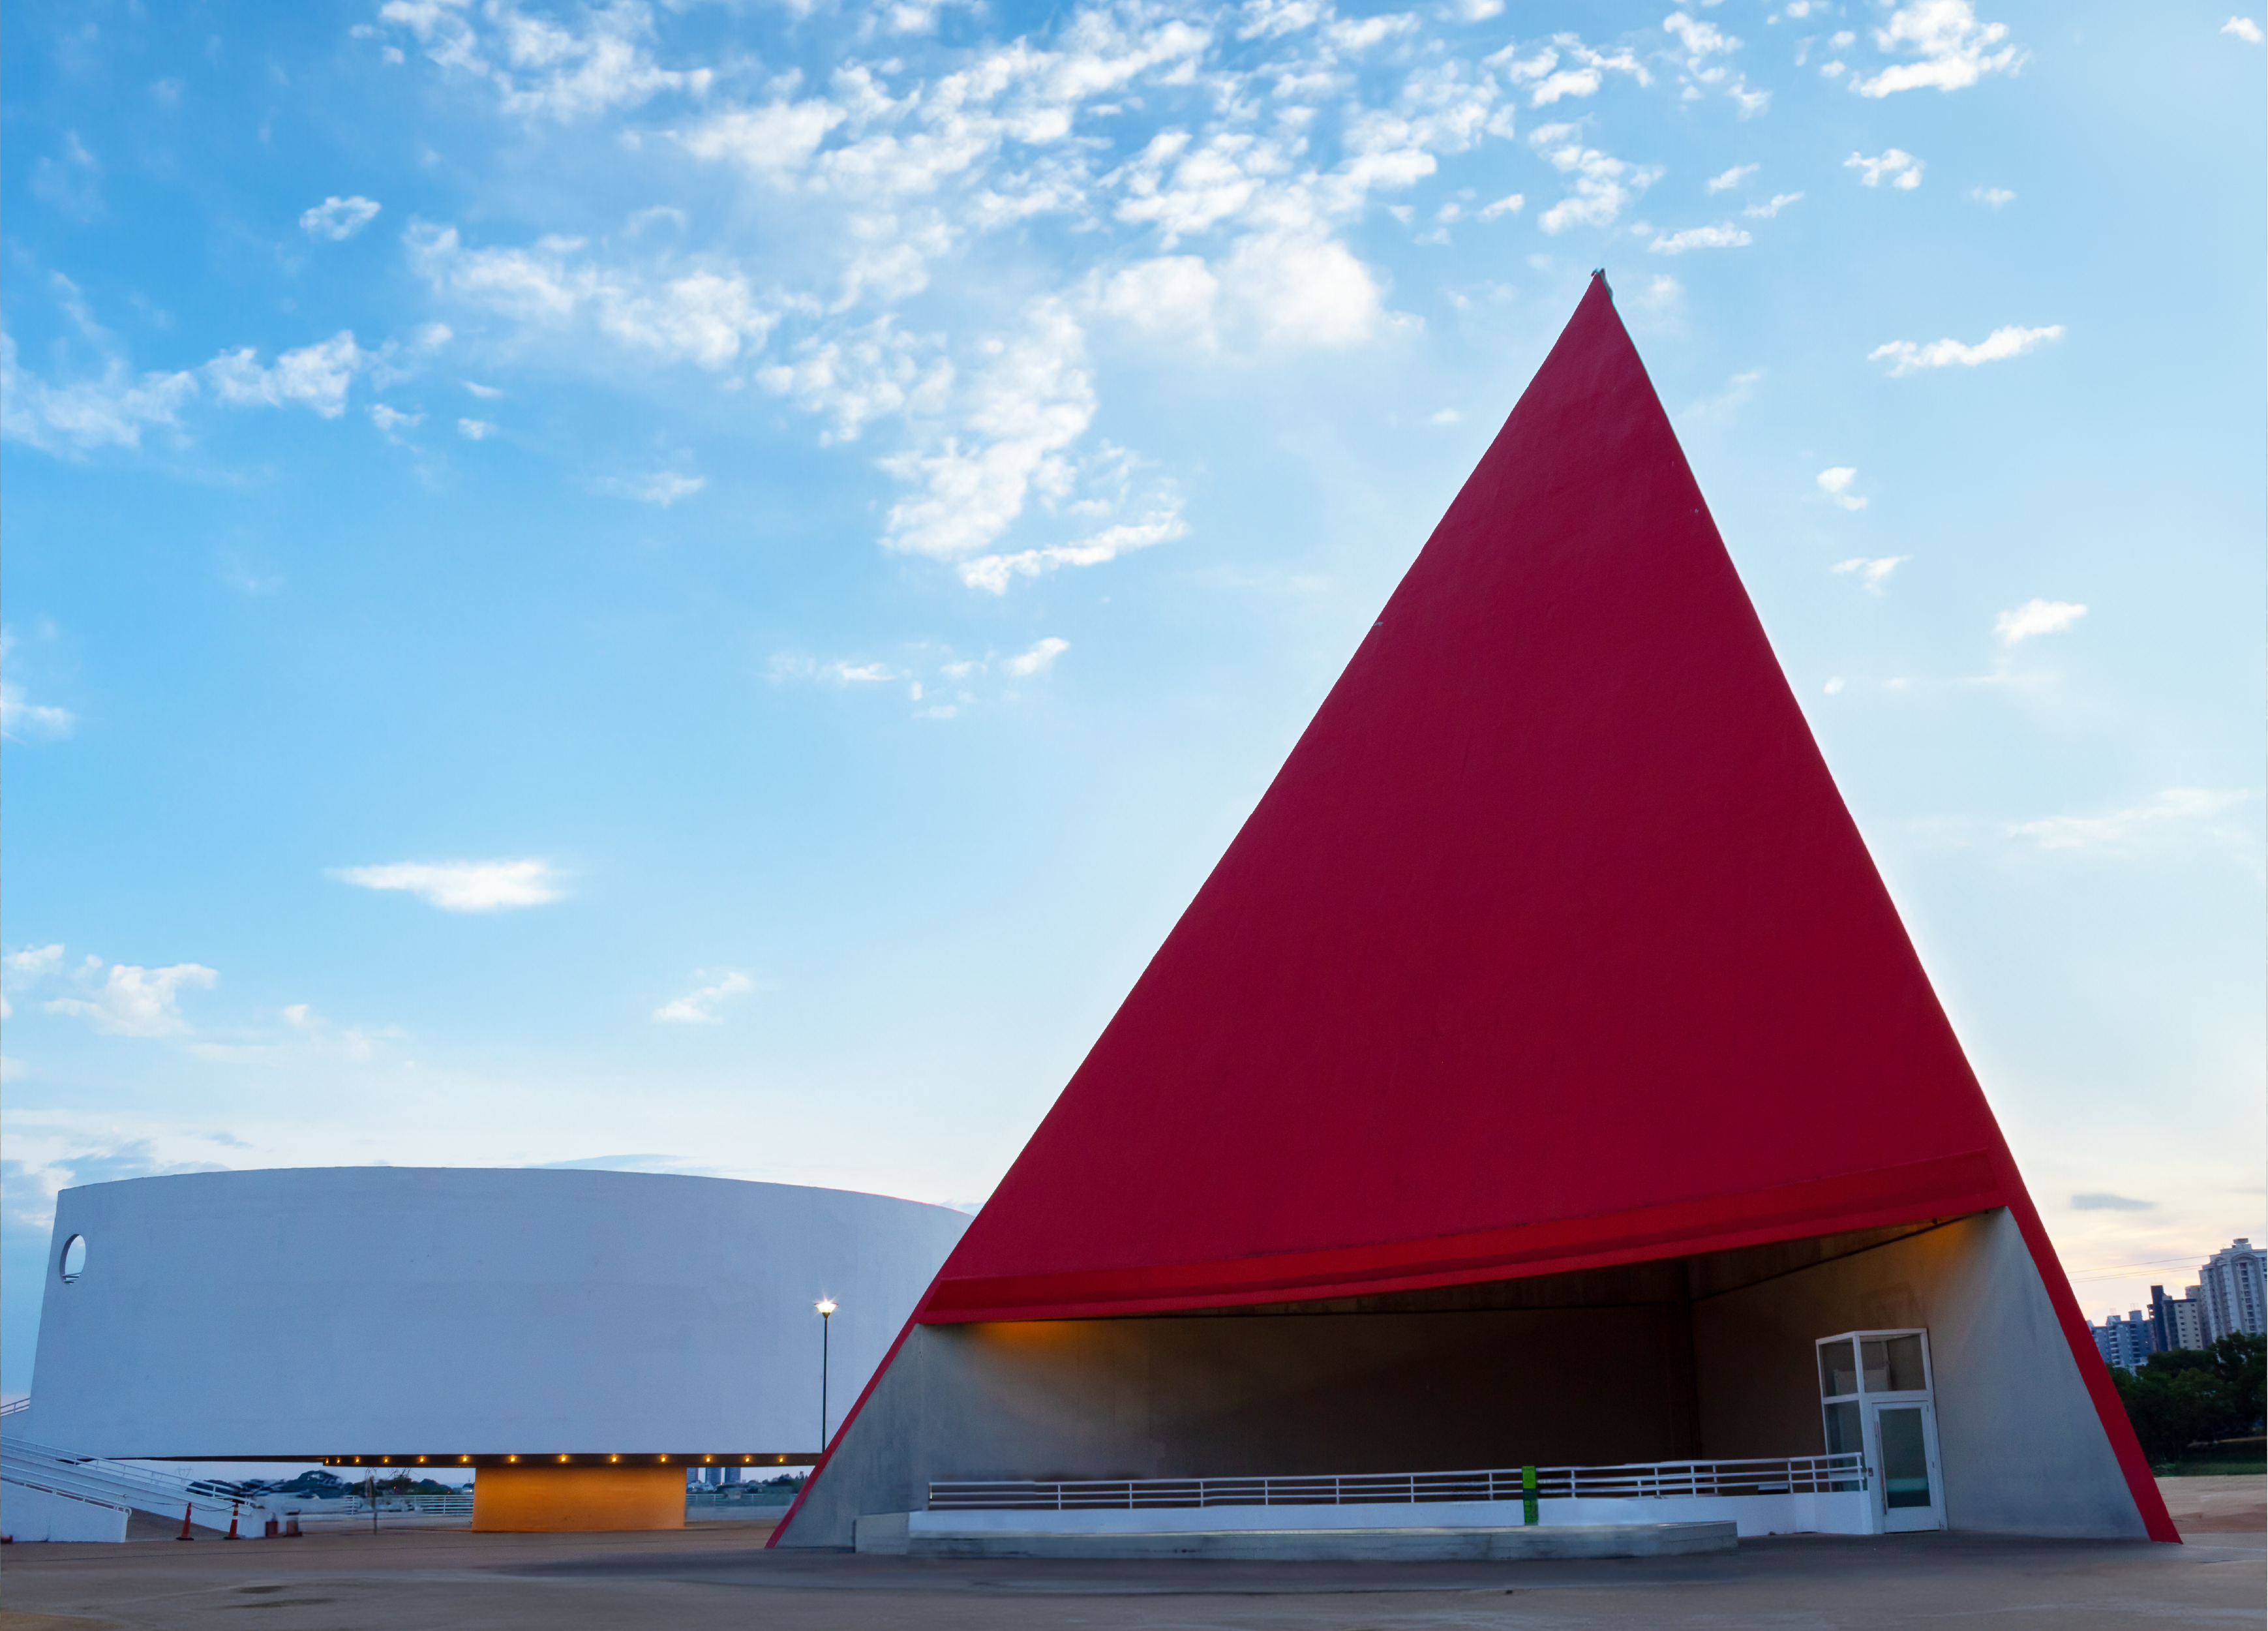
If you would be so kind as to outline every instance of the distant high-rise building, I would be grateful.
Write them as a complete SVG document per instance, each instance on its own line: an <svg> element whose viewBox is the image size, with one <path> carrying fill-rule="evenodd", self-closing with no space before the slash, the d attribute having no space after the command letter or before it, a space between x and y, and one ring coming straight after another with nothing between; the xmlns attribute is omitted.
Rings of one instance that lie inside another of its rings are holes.
<svg viewBox="0 0 2268 1631"><path fill-rule="evenodd" d="M2163 1286L2152 1286L2149 1317L2156 1351L2202 1348L2205 1345L2200 1307L2196 1299L2197 1287L2186 1288L2183 1298L2168 1297Z"/></svg>
<svg viewBox="0 0 2268 1631"><path fill-rule="evenodd" d="M2169 1312L2175 1317L2177 1339L2172 1346L2179 1348L2200 1349L2208 1346L2204 1332L2203 1306L2198 1287L2193 1285L2184 1288L2183 1298L2169 1304Z"/></svg>
<svg viewBox="0 0 2268 1631"><path fill-rule="evenodd" d="M2268 1334L2268 1293L2264 1293L2264 1260L2268 1255L2241 1236L2229 1247L2212 1256L2200 1269L2199 1292L2203 1316L2203 1341L2200 1346L2209 1345L2223 1336L2239 1333Z"/></svg>
<svg viewBox="0 0 2268 1631"><path fill-rule="evenodd" d="M2102 1325L2091 1328L2099 1351L2107 1364L2135 1370L2142 1367L2155 1349L2154 1336L2151 1317L2138 1310L2123 1317L2114 1315L2107 1316Z"/></svg>

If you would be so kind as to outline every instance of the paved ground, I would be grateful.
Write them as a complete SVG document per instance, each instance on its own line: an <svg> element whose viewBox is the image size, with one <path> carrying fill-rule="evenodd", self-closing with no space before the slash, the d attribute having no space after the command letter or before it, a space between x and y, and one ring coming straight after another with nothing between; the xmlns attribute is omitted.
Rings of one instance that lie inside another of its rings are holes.
<svg viewBox="0 0 2268 1631"><path fill-rule="evenodd" d="M2167 1493L2190 1545L2007 1541L1943 1535L1869 1539L1797 1538L1748 1542L1728 1557L1523 1564L968 1563L753 1549L759 1534L746 1524L704 1525L666 1534L499 1537L447 1531L314 1536L291 1542L24 1546L0 1556L0 1631L254 1627L261 1631L578 1631L702 1623L792 1631L1386 1631L1388 1627L1573 1631L1650 1627L1987 1627L1994 1631L2135 1631L2141 1626L2260 1627L2266 1622L2263 1479L2169 1480Z"/></svg>

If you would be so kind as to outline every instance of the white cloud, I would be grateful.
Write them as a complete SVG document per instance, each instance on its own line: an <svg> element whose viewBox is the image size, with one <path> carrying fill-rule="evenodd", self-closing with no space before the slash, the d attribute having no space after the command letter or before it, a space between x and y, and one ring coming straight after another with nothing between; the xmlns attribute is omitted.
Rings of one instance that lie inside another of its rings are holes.
<svg viewBox="0 0 2268 1631"><path fill-rule="evenodd" d="M1037 642L1025 653L1006 661L1003 665L1004 671L1013 676L1025 677L1046 674L1062 653L1069 649L1069 642L1057 637L1046 637Z"/></svg>
<svg viewBox="0 0 2268 1631"><path fill-rule="evenodd" d="M1665 273L1652 276L1642 289L1626 292L1619 298L1619 303L1626 313L1660 321L1668 321L1676 316L1682 307L1685 292L1683 286L1672 276Z"/></svg>
<svg viewBox="0 0 2268 1631"><path fill-rule="evenodd" d="M1887 179L1893 188L1903 190L1912 190L1920 185L1926 164L1911 154L1893 146L1873 159L1854 151L1845 162L1845 167L1861 170L1860 183L1870 188L1878 187Z"/></svg>
<svg viewBox="0 0 2268 1631"><path fill-rule="evenodd" d="M2058 816L2013 824L2007 829L2012 836L2031 838L2044 849L2116 849L2165 834L2168 828L2211 819L2249 800L2245 793L2178 787L2167 789L2142 805L2095 817Z"/></svg>
<svg viewBox="0 0 2268 1631"><path fill-rule="evenodd" d="M375 1056L380 1040L401 1033L390 1028L375 1030L335 1024L305 1003L285 1005L279 1012L284 1028L279 1032L254 1030L238 1033L254 1039L222 1042L208 1041L188 1043L185 1051L200 1059L229 1065L273 1066L313 1061L366 1060Z"/></svg>
<svg viewBox="0 0 2268 1631"><path fill-rule="evenodd" d="M1724 391L1716 395L1697 401L1686 410L1684 417L1705 420L1724 419L1754 398L1765 371L1759 368L1742 372L1730 377Z"/></svg>
<svg viewBox="0 0 2268 1631"><path fill-rule="evenodd" d="M1249 0L1241 8L1244 19L1236 34L1240 40L1270 39L1312 28L1333 14L1329 0Z"/></svg>
<svg viewBox="0 0 2268 1631"><path fill-rule="evenodd" d="M134 965L114 964L90 998L58 998L43 1004L48 1012L84 1018L104 1032L144 1037L156 1037L185 1033L190 1028L178 1009L183 989L209 989L218 981L217 971L192 963L153 970ZM82 975L90 978L94 970L88 968Z"/></svg>
<svg viewBox="0 0 2268 1631"><path fill-rule="evenodd" d="M1572 225L1602 226L1613 224L1624 208L1662 173L1660 168L1635 166L1581 144L1579 128L1570 123L1543 126L1530 134L1529 141L1557 170L1573 177L1573 192L1542 213L1537 222L1547 233L1556 234Z"/></svg>
<svg viewBox="0 0 2268 1631"><path fill-rule="evenodd" d="M460 417L456 424L460 436L474 442L482 440L497 432L498 426L493 423L472 417Z"/></svg>
<svg viewBox="0 0 2268 1631"><path fill-rule="evenodd" d="M68 737L77 722L73 712L62 707L32 703L20 685L11 680L0 680L0 735L17 742L36 737ZM4 660L14 646L14 635L0 631L0 660Z"/></svg>
<svg viewBox="0 0 2268 1631"><path fill-rule="evenodd" d="M1680 11L1670 14L1662 23L1663 30L1676 39L1684 54L1683 70L1684 100L1697 100L1709 88L1722 89L1737 105L1743 119L1769 107L1770 92L1751 91L1729 65L1729 57L1742 47L1741 40L1725 33L1712 24Z"/></svg>
<svg viewBox="0 0 2268 1631"><path fill-rule="evenodd" d="M773 681L809 680L841 688L891 683L909 677L905 672L878 661L856 662L842 658L821 664L806 656L777 653L769 662L769 673Z"/></svg>
<svg viewBox="0 0 2268 1631"><path fill-rule="evenodd" d="M1658 235L1648 247L1650 253L1675 255L1699 248L1722 248L1745 247L1753 241L1750 232L1727 223Z"/></svg>
<svg viewBox="0 0 2268 1631"><path fill-rule="evenodd" d="M1885 594L1887 582L1896 568L1912 557L1902 556L1872 559L1859 557L1837 564L1831 570L1838 573L1854 573L1859 576L1867 591L1878 596Z"/></svg>
<svg viewBox="0 0 2268 1631"><path fill-rule="evenodd" d="M82 222L92 220L101 212L100 181L104 171L99 162L82 143L76 131L67 133L64 149L60 157L41 157L32 168L31 187L33 195Z"/></svg>
<svg viewBox="0 0 2268 1631"><path fill-rule="evenodd" d="M1867 502L1864 497L1853 497L1848 491L1858 473L1854 467L1833 467L1820 472L1815 479L1820 489L1840 506L1854 511L1865 507ZM1865 563L1845 562L1834 570L1845 571Z"/></svg>
<svg viewBox="0 0 2268 1631"><path fill-rule="evenodd" d="M2066 331L2062 325L2029 328L2011 325L1996 329L1982 342L1972 346L1948 337L1924 345L1904 341L1887 343L1868 354L1868 361L1889 360L1892 378L1923 370L1955 365L1971 367L2021 355L2041 344L2061 338Z"/></svg>
<svg viewBox="0 0 2268 1631"><path fill-rule="evenodd" d="M335 195L328 196L322 204L307 209L299 218L300 226L311 236L341 241L352 237L381 211L379 203L357 195L342 198Z"/></svg>
<svg viewBox="0 0 2268 1631"><path fill-rule="evenodd" d="M1259 234L1241 240L1223 268L1220 278L1228 298L1239 305L1268 341L1288 345L1334 348L1357 343L1369 336L1383 313L1383 296L1366 267L1339 241L1316 231Z"/></svg>
<svg viewBox="0 0 2268 1631"><path fill-rule="evenodd" d="M893 550L948 561L983 550L1018 520L1035 488L1057 497L1070 491L1076 475L1064 451L1086 431L1095 411L1095 395L1085 366L1083 331L1060 303L1049 299L1032 308L1023 335L991 343L991 360L972 385L961 424L968 438L950 437L933 452L912 451L884 461L884 469L922 487L920 496L899 501L888 513L883 542Z"/></svg>
<svg viewBox="0 0 2268 1631"><path fill-rule="evenodd" d="M12 682L0 682L0 734L18 742L34 736L67 737L76 727L76 717L70 711L58 706L35 704L27 699L21 687Z"/></svg>
<svg viewBox="0 0 2268 1631"><path fill-rule="evenodd" d="M35 981L59 970L66 948L61 943L54 943L42 947L28 947L6 955L4 963L0 963L7 977L27 983Z"/></svg>
<svg viewBox="0 0 2268 1631"><path fill-rule="evenodd" d="M456 230L415 221L406 236L412 265L442 293L516 320L533 330L570 331L585 322L620 345L669 363L688 361L711 371L723 369L763 344L778 318L758 303L741 272L725 263L676 273L602 265L588 255L582 240L547 235L527 247L467 249Z"/></svg>
<svg viewBox="0 0 2268 1631"><path fill-rule="evenodd" d="M35 985L48 975L59 970L65 948L60 942L42 947L26 947L0 958L0 1021L13 1017L14 1011L6 993Z"/></svg>
<svg viewBox="0 0 2268 1631"><path fill-rule="evenodd" d="M1009 554L989 555L963 564L957 570L964 584L998 594L1005 594L1012 576L1039 576L1064 566L1087 566L1106 563L1126 552L1179 538L1186 534L1186 525L1176 513L1153 515L1141 521L1117 524L1073 543L1035 548Z"/></svg>
<svg viewBox="0 0 2268 1631"><path fill-rule="evenodd" d="M2088 613L2086 605L2035 598L2018 608L2000 613L1996 620L1993 631L2004 646L2011 647L2028 638L2066 631Z"/></svg>
<svg viewBox="0 0 2268 1631"><path fill-rule="evenodd" d="M845 110L821 98L792 103L782 100L762 107L724 111L677 137L688 151L699 159L733 163L751 175L781 185L802 176L829 132L847 118Z"/></svg>
<svg viewBox="0 0 2268 1631"><path fill-rule="evenodd" d="M1749 176L1758 172L1760 165L1752 163L1729 168L1705 182L1705 190L1712 196L1736 188Z"/></svg>
<svg viewBox="0 0 2268 1631"><path fill-rule="evenodd" d="M1196 233L1245 213L1263 194L1268 176L1286 172L1290 160L1276 144L1241 131L1221 131L1196 147L1186 129L1171 129L1159 132L1138 155L1112 175L1125 189L1115 212L1120 221L1155 225L1163 247L1174 248L1182 236Z"/></svg>
<svg viewBox="0 0 2268 1631"><path fill-rule="evenodd" d="M666 508L676 502L698 493L706 486L705 477L671 471L662 471L642 476L624 478L607 478L597 484L601 491Z"/></svg>
<svg viewBox="0 0 2268 1631"><path fill-rule="evenodd" d="M373 424L390 440L400 441L399 432L413 429L422 424L425 416L423 412L409 412L396 410L386 404L372 404L368 410Z"/></svg>
<svg viewBox="0 0 2268 1631"><path fill-rule="evenodd" d="M484 400L494 400L502 398L505 394L502 388L468 380L461 381L463 388L478 398Z"/></svg>
<svg viewBox="0 0 2268 1631"><path fill-rule="evenodd" d="M525 907L556 902L564 897L563 881L552 863L541 858L475 861L406 862L333 869L327 875L350 884L376 890L408 892L442 910L464 913Z"/></svg>
<svg viewBox="0 0 2268 1631"><path fill-rule="evenodd" d="M857 440L868 422L888 415L934 415L944 410L956 373L949 360L933 355L936 343L907 335L895 327L895 320L887 314L868 324L823 339L811 338L798 344L789 363L760 369L755 377L764 390L790 398L806 411L829 417L835 422L821 440Z"/></svg>
<svg viewBox="0 0 2268 1631"><path fill-rule="evenodd" d="M1776 195L1768 201L1748 207L1743 212L1747 217L1757 218L1772 218L1784 209L1802 199L1805 195L1800 192Z"/></svg>
<svg viewBox="0 0 2268 1631"><path fill-rule="evenodd" d="M1662 28L1676 39L1694 63L1716 55L1727 55L1741 47L1740 40L1725 34L1712 24L1697 20L1683 11L1674 12L1663 20Z"/></svg>
<svg viewBox="0 0 2268 1631"><path fill-rule="evenodd" d="M461 0L389 0L379 9L381 20L409 31L431 59L446 69L487 80L497 89L501 106L510 114L567 121L641 104L666 89L705 93L712 77L709 70L677 71L659 68L644 42L652 32L651 10L640 0L621 0L582 10L583 32L522 11L513 0L490 0L476 11Z"/></svg>
<svg viewBox="0 0 2268 1631"><path fill-rule="evenodd" d="M2230 17L2222 26L2220 32L2254 44L2262 44L2264 36L2261 25L2253 19L2241 15Z"/></svg>
<svg viewBox="0 0 2268 1631"><path fill-rule="evenodd" d="M2003 188L1981 186L1970 188L1968 196L1973 201L1996 210L2016 200L2017 196L2014 191Z"/></svg>
<svg viewBox="0 0 2268 1631"><path fill-rule="evenodd" d="M1629 48L1605 53L1586 46L1576 33L1560 33L1524 60L1517 55L1518 46L1508 47L1487 59L1488 65L1499 69L1511 85L1528 86L1530 107L1545 107L1569 97L1587 97L1598 93L1608 72L1621 73L1642 86L1652 84L1652 76Z"/></svg>
<svg viewBox="0 0 2268 1631"><path fill-rule="evenodd" d="M1484 220L1493 219L1507 214L1517 213L1525 207L1525 195L1515 193L1504 196L1477 210L1478 218Z"/></svg>
<svg viewBox="0 0 2268 1631"><path fill-rule="evenodd" d="M202 371L219 401L233 406L279 406L295 402L306 406L323 417L336 418L343 413L349 389L356 373L370 360L370 354L358 350L352 331L343 330L328 340L280 354L272 368L260 366L255 348L247 347L216 357Z"/></svg>
<svg viewBox="0 0 2268 1631"><path fill-rule="evenodd" d="M1184 331L1209 335L1219 284L1201 256L1174 255L1145 260L1113 274L1102 284L1096 303L1098 311L1151 333Z"/></svg>
<svg viewBox="0 0 2268 1631"><path fill-rule="evenodd" d="M1874 43L1884 53L1906 52L1918 60L1893 64L1870 77L1855 78L1852 87L1863 96L1878 99L1914 88L1935 88L1945 92L1970 86L1988 74L2017 71L2026 56L2016 46L2002 44L2009 33L2005 24L1979 22L1970 0L1918 0L1893 11L1884 26L1874 31Z"/></svg>
<svg viewBox="0 0 2268 1631"><path fill-rule="evenodd" d="M652 1018L660 1023L714 1024L722 1022L722 1016L717 1010L725 1004L755 990L755 982L740 972L727 972L720 978L662 1005L652 1012Z"/></svg>
<svg viewBox="0 0 2268 1631"><path fill-rule="evenodd" d="M1837 695L1845 688L1845 681L1841 675L1831 676L1823 683L1822 690L1823 693L1830 696Z"/></svg>
<svg viewBox="0 0 2268 1631"><path fill-rule="evenodd" d="M105 446L139 447L144 429L154 425L177 425L179 410L199 392L195 377L188 372L131 373L118 357L107 358L100 378L55 386L19 367L13 337L0 331L0 434L49 453L76 454Z"/></svg>

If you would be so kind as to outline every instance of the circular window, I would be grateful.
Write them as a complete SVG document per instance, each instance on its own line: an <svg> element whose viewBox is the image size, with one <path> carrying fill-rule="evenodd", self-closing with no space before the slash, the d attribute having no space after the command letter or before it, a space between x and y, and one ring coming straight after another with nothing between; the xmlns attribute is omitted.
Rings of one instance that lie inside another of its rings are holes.
<svg viewBox="0 0 2268 1631"><path fill-rule="evenodd" d="M64 1244L59 1262L61 1278L66 1283L75 1282L83 1272L86 1257L86 1244L83 1236L72 1235Z"/></svg>

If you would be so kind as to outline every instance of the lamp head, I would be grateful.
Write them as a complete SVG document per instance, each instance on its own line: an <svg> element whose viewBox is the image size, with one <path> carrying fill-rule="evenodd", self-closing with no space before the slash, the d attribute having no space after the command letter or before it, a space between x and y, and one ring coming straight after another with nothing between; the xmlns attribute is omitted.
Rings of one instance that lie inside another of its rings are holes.
<svg viewBox="0 0 2268 1631"><path fill-rule="evenodd" d="M814 1304L816 1310L824 1317L828 1317L837 1310L838 1304L831 1298L823 1298Z"/></svg>

